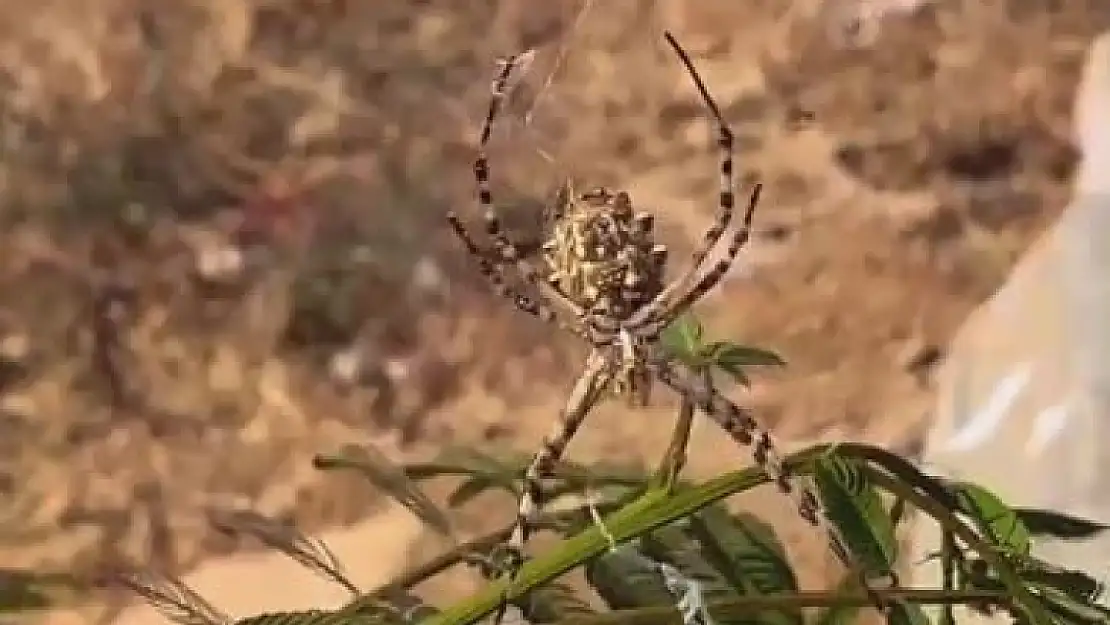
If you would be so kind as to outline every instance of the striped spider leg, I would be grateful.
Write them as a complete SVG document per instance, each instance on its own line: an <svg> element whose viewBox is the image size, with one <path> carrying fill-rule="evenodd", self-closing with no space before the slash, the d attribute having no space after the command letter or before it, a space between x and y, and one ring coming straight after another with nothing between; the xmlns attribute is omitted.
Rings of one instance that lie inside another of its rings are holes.
<svg viewBox="0 0 1110 625"><path fill-rule="evenodd" d="M750 235L753 213L759 197L760 185L755 187L740 227L736 229L723 256L707 270L701 267L732 221L734 200L732 152L734 137L704 82L687 54L671 33L665 32L664 37L682 63L717 125L719 146L721 153L719 210L717 218L694 253L692 266L684 275L672 282L650 302L635 313L624 326L637 341L650 346L653 373L667 386L690 399L740 445L751 448L754 461L772 480L780 491L790 497L802 519L826 536L830 548L843 565L854 572L878 609L886 609L837 529L828 520L809 480L791 477L768 431L759 424L750 411L738 406L716 391L710 380L691 371L683 364L663 358L657 339L659 333L714 287L725 275Z"/></svg>

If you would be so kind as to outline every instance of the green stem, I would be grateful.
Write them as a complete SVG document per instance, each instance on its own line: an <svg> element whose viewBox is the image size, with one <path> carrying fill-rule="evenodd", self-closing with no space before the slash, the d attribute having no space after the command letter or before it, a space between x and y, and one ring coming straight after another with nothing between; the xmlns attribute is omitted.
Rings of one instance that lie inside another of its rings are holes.
<svg viewBox="0 0 1110 625"><path fill-rule="evenodd" d="M469 554L487 551L508 539L513 526L509 526L471 540L455 547L431 559L404 572L394 580L370 593L373 597L383 597L397 591L409 589L462 562Z"/></svg>
<svg viewBox="0 0 1110 625"><path fill-rule="evenodd" d="M687 449L692 428L695 411L695 405L691 397L683 396L680 401L678 417L666 452L662 462L651 481L651 488L658 488L672 493L678 482L678 478L687 461Z"/></svg>
<svg viewBox="0 0 1110 625"><path fill-rule="evenodd" d="M497 608L503 599L514 599L601 554L609 547L609 542L598 527L592 526L578 534L563 540L546 555L526 563L512 588L506 589L504 580L493 582L476 595L426 620L422 625L470 625ZM605 525L612 538L618 543L625 542L659 527L683 518L727 496L756 487L769 481L762 471L755 467L729 473L709 481L696 488L684 489L670 496L658 491L651 491L605 519ZM806 450L790 456L786 462L787 466L800 471L824 448L820 447L818 451Z"/></svg>
<svg viewBox="0 0 1110 625"><path fill-rule="evenodd" d="M957 548L955 536L944 528L942 532L941 555L942 577L942 587L946 590L955 590L957 583L955 575L957 563ZM956 625L953 609L951 605L946 605L942 611L941 620L941 625Z"/></svg>
<svg viewBox="0 0 1110 625"><path fill-rule="evenodd" d="M514 599L601 554L609 547L609 541L598 527L592 526L576 535L563 539L548 554L526 563L512 588L505 589L505 581L495 581L476 595L424 621L421 625L470 625L496 609L503 598ZM754 467L720 476L697 487L682 489L671 495L658 491L651 491L607 517L604 522L611 537L618 543L625 542L667 524L686 517L723 498L768 483L768 477ZM868 465L863 468L872 483L906 500L931 517L973 549L997 571L1010 596L1030 615L1032 625L1052 625L1053 621L1044 608L997 549L987 543L943 505L914 487L898 467L891 469L896 476ZM880 448L859 444L836 444L836 451L843 455L876 461L889 470L891 453ZM787 469L798 475L810 474L813 460L835 446L817 445L787 457L785 464Z"/></svg>
<svg viewBox="0 0 1110 625"><path fill-rule="evenodd" d="M745 596L707 602L706 606L714 618L722 622L738 622L754 613L772 611L795 610L802 608L866 607L872 605L872 600L865 594L853 594L849 595L824 592L806 592L794 594ZM993 591L974 591L966 592L929 589L878 589L874 592L886 601L901 601L922 605L945 605L975 603L1005 604L1009 602L1008 593ZM622 610L590 615L578 615L558 621L556 625L673 625L681 623L681 616L673 606L654 607Z"/></svg>
<svg viewBox="0 0 1110 625"><path fill-rule="evenodd" d="M509 481L506 475L515 475L522 472L527 464L523 463L519 466L508 466L505 471L482 471L468 465L446 462L417 462L404 464L404 471L409 478L418 481L434 477L460 477L467 478L486 477L496 484ZM589 483L603 483L633 487L642 486L645 482L644 476L631 469L627 471L604 471L591 469L568 463L559 463L551 474L553 480L582 484ZM329 459L319 455L314 462L325 466Z"/></svg>

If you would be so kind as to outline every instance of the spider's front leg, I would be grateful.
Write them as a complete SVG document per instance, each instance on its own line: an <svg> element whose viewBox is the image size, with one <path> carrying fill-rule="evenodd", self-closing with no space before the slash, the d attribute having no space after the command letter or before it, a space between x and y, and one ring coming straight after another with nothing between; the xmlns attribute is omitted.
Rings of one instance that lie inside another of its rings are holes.
<svg viewBox="0 0 1110 625"><path fill-rule="evenodd" d="M467 252L477 261L480 273L491 285L499 296L509 300L520 310L549 323L555 323L559 321L552 306L540 298L530 297L514 289L508 284L502 271L498 252L493 249L481 247L473 238L455 213L449 212L446 218L453 231L462 243ZM499 259L498 263L493 259Z"/></svg>
<svg viewBox="0 0 1110 625"><path fill-rule="evenodd" d="M502 575L508 582L502 602L498 609L494 623L499 625L504 617L510 598L511 586L516 580L525 559L525 546L535 527L536 521L541 512L544 499L545 480L550 478L556 463L562 458L567 446L580 427L589 411L595 406L614 377L612 362L602 349L592 349L584 368L575 383L554 429L542 442L540 450L534 455L525 471L522 491L515 524L506 547L509 557Z"/></svg>

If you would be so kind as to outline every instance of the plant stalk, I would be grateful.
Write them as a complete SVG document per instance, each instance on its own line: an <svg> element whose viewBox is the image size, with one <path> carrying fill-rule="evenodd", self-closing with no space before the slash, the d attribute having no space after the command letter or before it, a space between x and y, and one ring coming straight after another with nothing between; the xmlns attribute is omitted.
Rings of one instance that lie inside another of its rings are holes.
<svg viewBox="0 0 1110 625"><path fill-rule="evenodd" d="M749 616L753 613L772 611L792 611L802 608L823 608L852 606L869 607L872 600L865 594L839 594L827 592L805 592L794 594L750 596L706 602L711 614L722 622L736 621L738 617ZM887 601L900 601L922 605L946 605L972 603L985 603L1008 604L1010 599L1006 593L995 591L946 591L939 589L876 589L874 593ZM556 625L679 625L682 621L680 613L671 606L654 607L615 611L593 615L581 615L558 621Z"/></svg>

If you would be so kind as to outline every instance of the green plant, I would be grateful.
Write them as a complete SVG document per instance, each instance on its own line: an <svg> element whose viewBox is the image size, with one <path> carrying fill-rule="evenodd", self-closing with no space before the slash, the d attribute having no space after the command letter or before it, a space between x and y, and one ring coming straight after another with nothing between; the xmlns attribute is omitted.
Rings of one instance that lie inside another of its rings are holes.
<svg viewBox="0 0 1110 625"><path fill-rule="evenodd" d="M412 587L458 564L475 564L488 575L487 553L507 537L510 527L462 544L403 574L384 587L364 593L345 580L334 557L323 546L287 528L278 531L253 522L241 527L352 590L352 601L340 610L258 615L235 622L246 625L470 624L495 611L504 596L531 622L582 625L668 623L730 623L787 625L852 623L872 602L851 574L830 591L802 591L773 527L747 512L730 512L723 499L770 483L758 467L734 471L697 484L678 479L682 453L668 456L655 470L560 462L550 494L554 499L593 492L589 501L546 514L539 525L562 538L553 548L526 563L510 589L503 580L490 582L482 591L452 606L433 605L413 595ZM1049 564L1031 555L1031 544L1046 537L1082 540L1106 530L1107 526L1049 511L1011 508L982 486L927 476L911 461L878 447L855 443L815 445L786 458L790 472L813 477L831 520L868 573L892 575L901 563L895 531L914 511L939 526L944 537L941 551L931 557L941 560L945 572L942 588L893 588L877 591L888 604L887 622L914 625L932 621L921 606L939 606L942 622L955 623L951 606L962 605L983 612L1008 614L1020 624L1110 623L1110 611L1097 604L1102 586L1084 573ZM472 449L447 449L431 462L398 465L369 448L348 446L336 453L315 458L318 469L357 471L441 534L451 537L450 511L493 489L519 495L517 482L528 458L496 458ZM783 364L774 354L722 342L705 342L698 322L687 317L664 336L669 351L709 377L718 368L745 382L745 367ZM232 622L175 582L147 577L124 580L182 624ZM580 566L585 568L587 582L609 611L600 610L583 595L558 580L561 575ZM430 500L420 485L431 479L454 479L458 483L443 506ZM670 450L684 450L691 411L684 403Z"/></svg>

